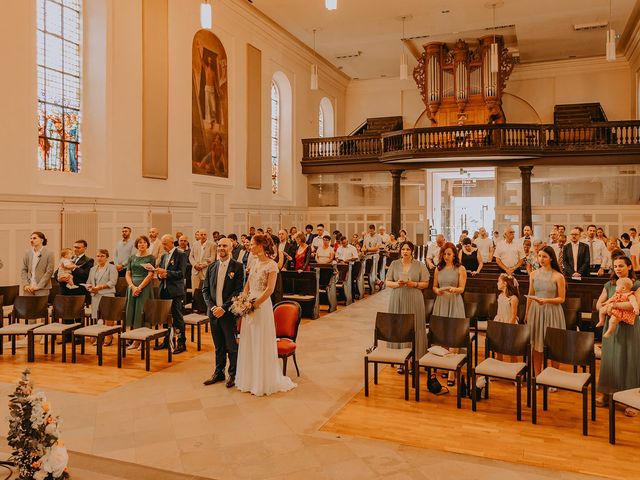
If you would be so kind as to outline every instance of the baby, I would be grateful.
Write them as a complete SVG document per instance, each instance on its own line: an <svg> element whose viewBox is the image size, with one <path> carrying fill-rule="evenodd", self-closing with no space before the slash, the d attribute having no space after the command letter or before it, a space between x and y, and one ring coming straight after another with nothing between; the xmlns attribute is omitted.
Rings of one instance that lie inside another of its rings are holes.
<svg viewBox="0 0 640 480"><path fill-rule="evenodd" d="M631 290L633 283L631 279L627 278L619 278L616 283L616 290L614 295L609 299L603 303L599 311L599 321L596 327L600 327L604 325L606 316L610 314L609 326L603 337L608 338L614 333L619 323L624 322L630 325L634 325L636 317L640 311L636 298ZM629 302L632 306L634 310L625 310L613 307L614 303L619 303L621 302Z"/></svg>
<svg viewBox="0 0 640 480"><path fill-rule="evenodd" d="M72 272L73 272L75 265L72 259L74 254L70 248L63 248L61 252L61 258L58 267L58 277L59 282L63 276L64 277L68 289L73 289L79 288L73 282ZM66 275L69 275L69 280L66 280Z"/></svg>

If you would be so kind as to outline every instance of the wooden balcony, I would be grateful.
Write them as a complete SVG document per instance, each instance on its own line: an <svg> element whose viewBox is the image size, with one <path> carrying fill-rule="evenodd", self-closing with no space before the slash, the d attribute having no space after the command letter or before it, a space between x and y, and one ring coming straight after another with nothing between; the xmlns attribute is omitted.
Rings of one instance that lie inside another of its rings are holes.
<svg viewBox="0 0 640 480"><path fill-rule="evenodd" d="M351 171L390 170L401 168L418 168L448 166L454 161L456 166L510 166L543 164L548 165L624 164L640 162L640 120L592 123L581 125L525 124L471 125L412 129L372 135L303 139L303 173L321 173Z"/></svg>

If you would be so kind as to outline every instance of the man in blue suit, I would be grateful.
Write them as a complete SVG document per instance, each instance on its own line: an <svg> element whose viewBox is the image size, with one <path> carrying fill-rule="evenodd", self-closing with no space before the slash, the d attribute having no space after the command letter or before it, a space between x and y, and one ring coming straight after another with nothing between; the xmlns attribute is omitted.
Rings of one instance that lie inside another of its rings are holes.
<svg viewBox="0 0 640 480"><path fill-rule="evenodd" d="M160 239L165 253L161 256L158 269L156 267L156 273L160 282L160 298L172 300L171 311L173 323L174 335L177 341L177 345L173 352L175 355L186 351L186 340L185 325L182 310L182 305L185 294L185 276L188 260L187 256L176 247L174 245L174 238L170 235L165 235ZM169 345L165 343L158 348L169 348Z"/></svg>

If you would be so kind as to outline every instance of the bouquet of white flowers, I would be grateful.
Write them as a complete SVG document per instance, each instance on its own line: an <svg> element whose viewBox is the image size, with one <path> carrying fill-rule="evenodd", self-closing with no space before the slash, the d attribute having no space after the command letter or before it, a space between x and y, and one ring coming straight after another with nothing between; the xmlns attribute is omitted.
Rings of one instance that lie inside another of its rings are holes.
<svg viewBox="0 0 640 480"><path fill-rule="evenodd" d="M232 298L232 304L230 310L237 316L243 317L252 311L253 311L253 304L248 292L242 292L237 296Z"/></svg>
<svg viewBox="0 0 640 480"><path fill-rule="evenodd" d="M11 459L19 469L19 480L50 480L69 479L68 466L68 454L63 442L59 437L60 433L59 428L60 419L51 412L51 407L43 392L39 391L34 392L29 370L25 369L14 393L10 395L9 408L10 415L9 424L9 430L7 438L9 446L13 448Z"/></svg>

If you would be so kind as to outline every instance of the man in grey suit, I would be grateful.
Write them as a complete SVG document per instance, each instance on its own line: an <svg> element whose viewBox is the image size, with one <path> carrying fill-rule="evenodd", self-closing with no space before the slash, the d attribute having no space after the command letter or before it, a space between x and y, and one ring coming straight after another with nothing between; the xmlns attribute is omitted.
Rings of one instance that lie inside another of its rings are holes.
<svg viewBox="0 0 640 480"><path fill-rule="evenodd" d="M54 269L54 254L46 249L47 240L43 233L35 231L31 235L30 240L31 248L26 251L23 258L23 262L21 270L21 276L23 287L23 295L44 296L48 296L51 288L51 279Z"/></svg>

